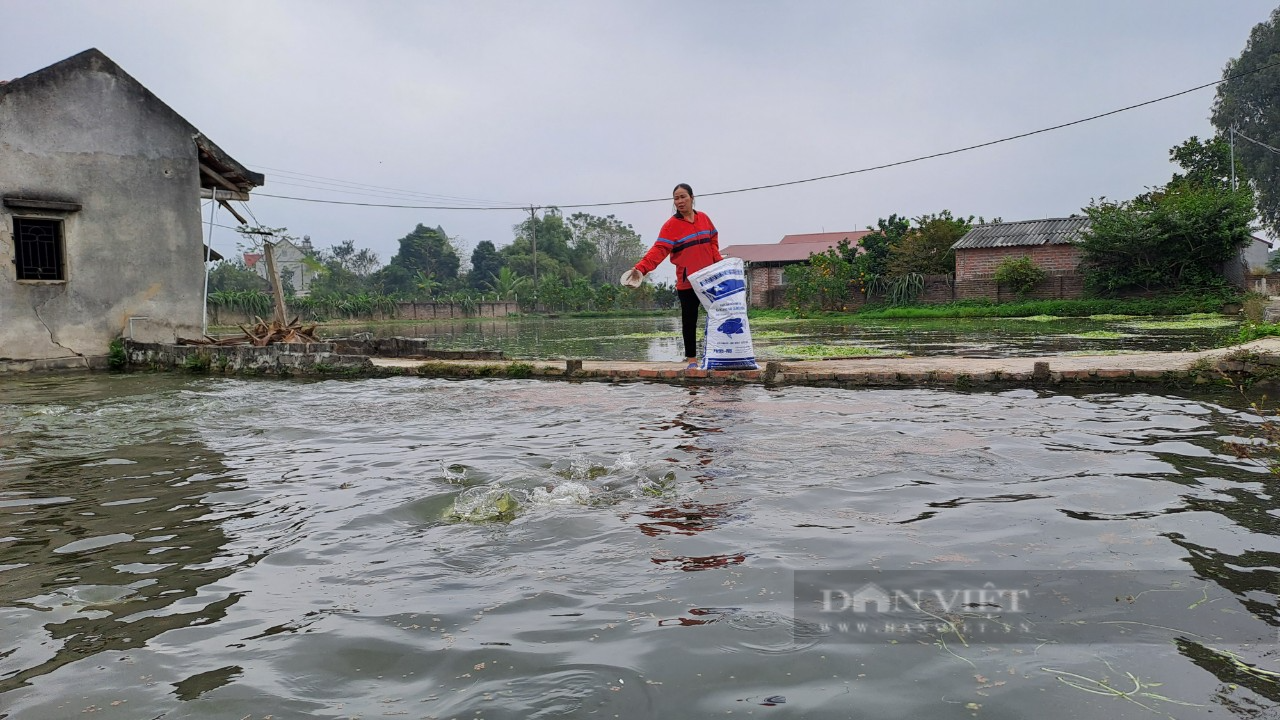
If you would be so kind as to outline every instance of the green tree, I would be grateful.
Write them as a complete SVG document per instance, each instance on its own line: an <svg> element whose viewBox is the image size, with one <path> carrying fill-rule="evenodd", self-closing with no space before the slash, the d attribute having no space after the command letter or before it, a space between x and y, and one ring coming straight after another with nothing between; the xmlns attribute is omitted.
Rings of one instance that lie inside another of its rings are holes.
<svg viewBox="0 0 1280 720"><path fill-rule="evenodd" d="M209 273L208 286L209 293L224 292L265 291L269 289L269 282L247 267L240 256L232 260L225 260L216 264Z"/></svg>
<svg viewBox="0 0 1280 720"><path fill-rule="evenodd" d="M575 238L569 225L555 208L549 208L540 216L536 216L514 226L515 240L501 251L506 263L516 268L520 274L533 275L532 269L533 247L536 243L539 282L544 272L545 257L555 260L559 276L568 283L578 276L591 278L596 270L596 248L589 237ZM528 260L520 261L521 256Z"/></svg>
<svg viewBox="0 0 1280 720"><path fill-rule="evenodd" d="M1273 10L1268 20L1254 27L1240 56L1229 60L1224 70L1224 82L1218 86L1211 118L1220 135L1228 136L1233 128L1238 133L1235 145L1235 158L1238 169L1243 169L1256 193L1257 210L1265 226L1275 235L1280 236L1280 115L1280 28L1280 8ZM1241 140L1241 135L1254 142Z"/></svg>
<svg viewBox="0 0 1280 720"><path fill-rule="evenodd" d="M327 266L341 268L358 277L366 277L378 269L380 265L380 260L377 254L368 248L355 249L354 240L349 239L316 254L317 258Z"/></svg>
<svg viewBox="0 0 1280 720"><path fill-rule="evenodd" d="M520 294L528 294L532 289L532 280L526 276L519 276L509 267L500 267L496 276L492 278L487 288L495 292L503 299L510 300L518 298Z"/></svg>
<svg viewBox="0 0 1280 720"><path fill-rule="evenodd" d="M503 267L503 259L497 250L493 242L485 240L478 243L471 255L471 268L467 279L470 286L475 289L482 289L489 286L498 275Z"/></svg>
<svg viewBox="0 0 1280 720"><path fill-rule="evenodd" d="M953 217L948 209L940 213L922 216L914 220L915 226L889 245L889 256L887 262L888 275L903 276L913 273L926 274L947 274L955 271L954 251L950 247L970 229L975 218L971 216L966 219Z"/></svg>
<svg viewBox="0 0 1280 720"><path fill-rule="evenodd" d="M1094 294L1112 294L1134 289L1172 291L1216 288L1224 283L1220 270L1223 264L1233 259L1251 237L1249 225L1255 214L1251 193L1245 188L1235 190L1184 183L1172 183L1162 191L1119 203L1095 201L1085 210L1091 222L1080 243L1087 288Z"/></svg>
<svg viewBox="0 0 1280 720"><path fill-rule="evenodd" d="M374 293L382 295L411 295L414 290L414 274L401 265L390 264L373 273L367 280Z"/></svg>
<svg viewBox="0 0 1280 720"><path fill-rule="evenodd" d="M576 213L567 219L575 248L592 247L595 252L595 272L592 278L597 283L611 285L642 256L646 249L642 240L630 225L622 222L612 215L601 217L585 213Z"/></svg>
<svg viewBox="0 0 1280 720"><path fill-rule="evenodd" d="M513 252L530 255L535 241L540 261L543 254L567 264L571 256L572 233L558 212L548 211L513 226L515 241L503 249L504 253Z"/></svg>
<svg viewBox="0 0 1280 720"><path fill-rule="evenodd" d="M1204 142L1200 141L1198 137L1193 136L1186 141L1170 150L1170 159L1181 167L1186 172L1174 174L1171 184L1190 183L1195 185L1228 188L1231 183L1231 150L1229 141L1221 136L1216 136Z"/></svg>
<svg viewBox="0 0 1280 720"><path fill-rule="evenodd" d="M553 311L562 311L568 309L569 301L569 295L568 288L559 277L552 275L546 275L539 278L537 290L537 300L543 307Z"/></svg>
<svg viewBox="0 0 1280 720"><path fill-rule="evenodd" d="M847 258L850 245L847 241L842 241L839 245L824 252L810 255L809 263L786 266L784 272L787 302L794 311L800 312L811 309L837 310L846 308L859 288L855 283L855 267Z"/></svg>
<svg viewBox="0 0 1280 720"><path fill-rule="evenodd" d="M379 267L380 261L376 253L366 248L356 249L353 240L346 240L332 247L318 251L316 258L321 266L311 285L311 295L357 295L370 292L373 288L372 277Z"/></svg>
<svg viewBox="0 0 1280 720"><path fill-rule="evenodd" d="M399 241L399 251L391 260L390 265L403 269L411 279L420 271L442 283L457 278L460 261L443 228L429 228L419 223L414 230ZM401 290L408 289L401 286Z"/></svg>
<svg viewBox="0 0 1280 720"><path fill-rule="evenodd" d="M1034 289L1048 277L1047 272L1036 264L1030 257L1006 257L995 269L994 278L998 283L1008 286L1020 297L1024 297Z"/></svg>
<svg viewBox="0 0 1280 720"><path fill-rule="evenodd" d="M879 218L876 227L867 227L871 232L864 236L858 243L863 252L846 253L846 257L854 266L854 272L865 286L873 278L888 274L888 262L891 246L900 241L910 231L910 220L892 213L888 219Z"/></svg>
<svg viewBox="0 0 1280 720"><path fill-rule="evenodd" d="M1170 156L1184 171L1173 175L1169 183L1124 202L1093 201L1085 211L1091 222L1080 243L1086 287L1091 293L1103 295L1135 290L1170 291L1215 289L1226 283L1220 271L1251 238L1250 224L1256 215L1255 196L1248 183L1232 189L1222 143L1216 138L1203 143L1194 137L1170 150Z"/></svg>
<svg viewBox="0 0 1280 720"><path fill-rule="evenodd" d="M413 277L413 286L415 297L430 299L435 297L444 287L443 283L425 272L420 270Z"/></svg>

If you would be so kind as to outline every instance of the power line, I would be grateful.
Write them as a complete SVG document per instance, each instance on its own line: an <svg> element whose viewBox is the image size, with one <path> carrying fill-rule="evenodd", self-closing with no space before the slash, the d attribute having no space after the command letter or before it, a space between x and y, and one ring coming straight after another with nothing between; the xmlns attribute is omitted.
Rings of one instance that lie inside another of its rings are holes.
<svg viewBox="0 0 1280 720"><path fill-rule="evenodd" d="M390 191L393 195L420 197L435 200L454 200L484 205L515 205L514 201L498 201L454 196L442 195L369 184L303 173L277 168L262 166L256 166L262 169L285 175L288 179L292 179L318 182L323 185L332 185L342 188L353 188Z"/></svg>
<svg viewBox="0 0 1280 720"><path fill-rule="evenodd" d="M881 170L961 153L992 146L1089 122L1179 97L1242 77L1276 67L1280 67L1279 61L1161 97L1080 119L965 147L874 166L802 179L754 186L730 190L701 193L699 197L705 197L734 194L803 184ZM258 196L307 202L352 206L436 210L477 210L528 211L530 204L486 207L464 206L428 206L384 204L319 199L257 193ZM554 204L546 206L569 209L608 207L671 201L669 197L596 203Z"/></svg>
<svg viewBox="0 0 1280 720"><path fill-rule="evenodd" d="M351 206L409 209L442 210L498 210L507 211L511 210L528 211L528 205L481 207L473 206L445 206L411 205L388 204L316 199L254 192L253 197L267 197L305 202Z"/></svg>
<svg viewBox="0 0 1280 720"><path fill-rule="evenodd" d="M274 180L271 185L277 185L320 190L330 192L341 192L347 195L409 201L422 199L424 195L419 193L399 192L368 192L360 188L340 186L333 183L326 183L316 184L312 181L289 182L295 178L287 177L283 180ZM470 206L471 207L488 207L484 205Z"/></svg>
<svg viewBox="0 0 1280 720"><path fill-rule="evenodd" d="M1280 149L1245 136L1238 131L1233 129L1233 132L1235 136L1273 152L1280 154Z"/></svg>

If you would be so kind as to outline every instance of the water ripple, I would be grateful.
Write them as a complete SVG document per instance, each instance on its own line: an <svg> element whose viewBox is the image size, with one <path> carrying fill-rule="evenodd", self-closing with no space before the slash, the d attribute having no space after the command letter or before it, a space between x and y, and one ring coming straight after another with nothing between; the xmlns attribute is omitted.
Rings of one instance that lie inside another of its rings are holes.
<svg viewBox="0 0 1280 720"><path fill-rule="evenodd" d="M928 717L954 710L938 696L1061 718L1096 715L1095 708L1039 667L1094 674L1100 652L1113 664L1178 687L1179 696L1230 715L1246 704L1271 709L1265 687L1219 652L1156 653L1115 644L1090 650L1048 643L1031 660L999 644L853 644L804 619L793 605L794 573L810 569L875 574L1002 570L1070 573L1101 568L1162 569L1206 589L1202 605L1178 601L1164 625L1203 635L1216 628L1249 628L1255 640L1275 636L1280 526L1267 469L1226 453L1223 440L1256 437L1263 418L1231 398L1147 394L718 387L396 379L307 382L231 380L172 376L73 377L60 384L9 382L0 407L0 596L0 695L12 717L63 717L93 707L127 707L131 716L243 716L694 717L762 707L759 699L786 698L768 711L843 718L855 694L870 712L896 713L873 698L908 697L895 707ZM1266 654L1236 647L1250 666L1268 670ZM1143 716L1112 703L1109 717ZM1231 683L1230 703L1215 694Z"/></svg>

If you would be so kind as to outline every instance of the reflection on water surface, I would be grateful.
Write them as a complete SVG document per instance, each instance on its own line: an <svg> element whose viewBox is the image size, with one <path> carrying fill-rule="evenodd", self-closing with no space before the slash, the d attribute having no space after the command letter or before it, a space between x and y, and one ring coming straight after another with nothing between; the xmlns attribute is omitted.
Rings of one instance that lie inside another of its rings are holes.
<svg viewBox="0 0 1280 720"><path fill-rule="evenodd" d="M820 346L829 357L839 357L851 347L892 354L1000 357L1087 353L1202 350L1223 345L1238 334L1239 320L1221 316L1206 317L1190 316L1178 318L1113 318L1094 320L1081 318L915 319L837 321L820 318L800 320L753 319L752 332L757 356L766 359L816 359L814 354L796 354L794 348ZM679 361L683 356L678 319L674 313L670 317L594 318L533 317L379 324L366 326L331 326L320 329L328 337L343 337L362 331L380 337L404 336L426 338L436 350L498 350L513 358L572 358L647 361Z"/></svg>
<svg viewBox="0 0 1280 720"><path fill-rule="evenodd" d="M114 717L561 717L678 718L766 712L804 718L889 717L1265 717L1277 711L1276 594L1280 527L1269 475L1222 452L1222 439L1253 434L1260 423L1239 398L1151 394L959 393L942 391L580 384L527 381L384 380L299 382L193 378L174 374L57 376L0 380L0 715L15 718ZM937 633L907 642L852 642L799 616L792 600L793 572L944 573L977 569L1047 574L1128 569L1169 573L1196 595L1169 605L1153 644L1004 643ZM495 492L515 503L496 523L457 513L459 500Z"/></svg>

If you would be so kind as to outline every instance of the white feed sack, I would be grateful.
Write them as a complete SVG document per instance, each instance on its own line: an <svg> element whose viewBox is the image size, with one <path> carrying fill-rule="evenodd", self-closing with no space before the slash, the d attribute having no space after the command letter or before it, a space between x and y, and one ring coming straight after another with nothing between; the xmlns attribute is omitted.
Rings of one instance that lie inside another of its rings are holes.
<svg viewBox="0 0 1280 720"><path fill-rule="evenodd" d="M743 263L740 258L727 258L687 276L707 315L705 347L698 367L708 370L750 370L757 369L747 315L748 300Z"/></svg>

